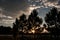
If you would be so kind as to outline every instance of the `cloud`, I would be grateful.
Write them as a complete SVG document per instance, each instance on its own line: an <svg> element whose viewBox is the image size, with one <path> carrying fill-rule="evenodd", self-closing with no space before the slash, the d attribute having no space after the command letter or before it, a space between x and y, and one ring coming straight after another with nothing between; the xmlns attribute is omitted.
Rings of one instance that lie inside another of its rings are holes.
<svg viewBox="0 0 60 40"><path fill-rule="evenodd" d="M46 0L49 2L57 2L59 0Z"/></svg>
<svg viewBox="0 0 60 40"><path fill-rule="evenodd" d="M26 11L29 6L29 5L26 0L1 0L0 5L1 9L2 7L5 12L2 14L6 15L10 16L9 15L14 17L20 14L20 13L17 12L22 11Z"/></svg>
<svg viewBox="0 0 60 40"><path fill-rule="evenodd" d="M33 5L43 7L45 8L50 7L56 6L55 7L60 5L57 5L59 1L60 4L59 0L30 0L31 4L35 4Z"/></svg>
<svg viewBox="0 0 60 40"><path fill-rule="evenodd" d="M27 15L28 14L29 16L29 12L34 9L29 9L34 7L29 6L31 5L26 1L28 0L0 0L0 22L1 20L0 24L1 26L1 24L5 26L5 24L8 25L10 24L11 26L12 22L15 22L13 20L17 17L19 17L22 13L23 15L23 13ZM8 20L8 21L7 22L7 20ZM11 22L11 20L12 20L12 21ZM9 23L8 24L8 22L9 22Z"/></svg>
<svg viewBox="0 0 60 40"><path fill-rule="evenodd" d="M14 17L4 15L2 14L0 14L0 25L7 26L11 26L12 28L13 22L16 21L12 18Z"/></svg>
<svg viewBox="0 0 60 40"><path fill-rule="evenodd" d="M37 6L44 7L49 7L56 6L57 7L58 6L57 3L59 1L55 0L0 0L0 6L4 11L3 10L4 13L2 14L9 16L11 16L15 18L17 17L23 13L30 15L28 14L30 10L28 9L33 6L29 6L33 4L36 8Z"/></svg>
<svg viewBox="0 0 60 40"><path fill-rule="evenodd" d="M27 15L30 15L30 13L33 9L37 9L38 8L39 11L41 11L39 13L40 13L39 15L41 16L42 15L42 18L45 14L42 13L46 13L47 11L46 10L49 10L50 8L54 6L54 7L57 7L58 9L60 9L60 1L59 0L0 0L0 21L2 21L0 24L3 24L4 23L5 26L5 22L7 24L7 22L9 22L10 25L12 22L10 20L14 20L16 17L18 17L23 14L23 13ZM5 20L5 21L2 21L2 20ZM9 21L6 21L6 20L9 20ZM47 9L45 10L45 9ZM42 11L44 11L42 12ZM42 14L40 15L40 14ZM10 23L11 22L11 23Z"/></svg>
<svg viewBox="0 0 60 40"><path fill-rule="evenodd" d="M13 19L13 17L4 15L2 14L0 14L0 18L12 19Z"/></svg>
<svg viewBox="0 0 60 40"><path fill-rule="evenodd" d="M6 19L2 19L1 21L0 19L0 25L7 26L11 26L12 28L13 24L13 23L15 20Z"/></svg>

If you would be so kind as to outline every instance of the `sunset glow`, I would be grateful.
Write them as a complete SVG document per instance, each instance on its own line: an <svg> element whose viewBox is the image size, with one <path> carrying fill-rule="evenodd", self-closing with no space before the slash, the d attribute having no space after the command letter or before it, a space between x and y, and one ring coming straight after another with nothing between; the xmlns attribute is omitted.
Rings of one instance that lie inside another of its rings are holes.
<svg viewBox="0 0 60 40"><path fill-rule="evenodd" d="M41 33L50 33L45 29L45 27Z"/></svg>
<svg viewBox="0 0 60 40"><path fill-rule="evenodd" d="M35 30L30 31L34 34L35 32Z"/></svg>

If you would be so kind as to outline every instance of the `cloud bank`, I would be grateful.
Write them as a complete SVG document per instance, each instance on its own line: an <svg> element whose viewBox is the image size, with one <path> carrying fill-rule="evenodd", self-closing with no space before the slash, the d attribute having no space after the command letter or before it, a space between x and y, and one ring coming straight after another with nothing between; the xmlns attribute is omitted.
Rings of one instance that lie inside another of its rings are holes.
<svg viewBox="0 0 60 40"><path fill-rule="evenodd" d="M53 7L57 7L59 11L60 10L60 0L0 0L0 20L1 22L0 22L0 25L5 25L5 24L10 26L12 24L12 22L14 22L14 21L16 17L18 17L23 14L23 13L27 15L30 15L31 10L32 11L33 9L36 9L39 10L40 12L39 12L39 15L42 15L43 18L47 11L48 12L49 9ZM7 22L9 22L9 24ZM42 13L45 13L45 14ZM46 10L45 10L46 9ZM8 20L8 21L7 20Z"/></svg>

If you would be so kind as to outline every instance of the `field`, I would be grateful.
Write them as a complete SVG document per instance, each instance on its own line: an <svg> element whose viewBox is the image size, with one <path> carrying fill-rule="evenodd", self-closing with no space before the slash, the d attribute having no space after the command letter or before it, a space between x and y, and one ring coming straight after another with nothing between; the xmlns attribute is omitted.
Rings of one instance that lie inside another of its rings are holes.
<svg viewBox="0 0 60 40"><path fill-rule="evenodd" d="M25 33L22 37L22 35L18 35L18 36L17 40L58 40L56 39L60 40L60 35L56 35L44 34L43 35L41 34L42 35L36 34L31 34L27 35L29 34L25 35ZM0 35L0 40L13 40L13 35Z"/></svg>

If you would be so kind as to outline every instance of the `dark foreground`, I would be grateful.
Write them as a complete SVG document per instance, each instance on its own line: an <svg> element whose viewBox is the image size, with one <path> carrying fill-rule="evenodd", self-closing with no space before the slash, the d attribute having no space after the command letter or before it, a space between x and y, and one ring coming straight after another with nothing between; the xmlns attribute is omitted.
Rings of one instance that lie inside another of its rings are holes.
<svg viewBox="0 0 60 40"><path fill-rule="evenodd" d="M38 33L38 35L34 34L28 34L30 35L25 35L21 36L23 35L18 35L18 36L17 40L60 40L60 35L55 35L47 34L43 34L39 35ZM13 36L11 35L0 35L0 40L13 40Z"/></svg>

